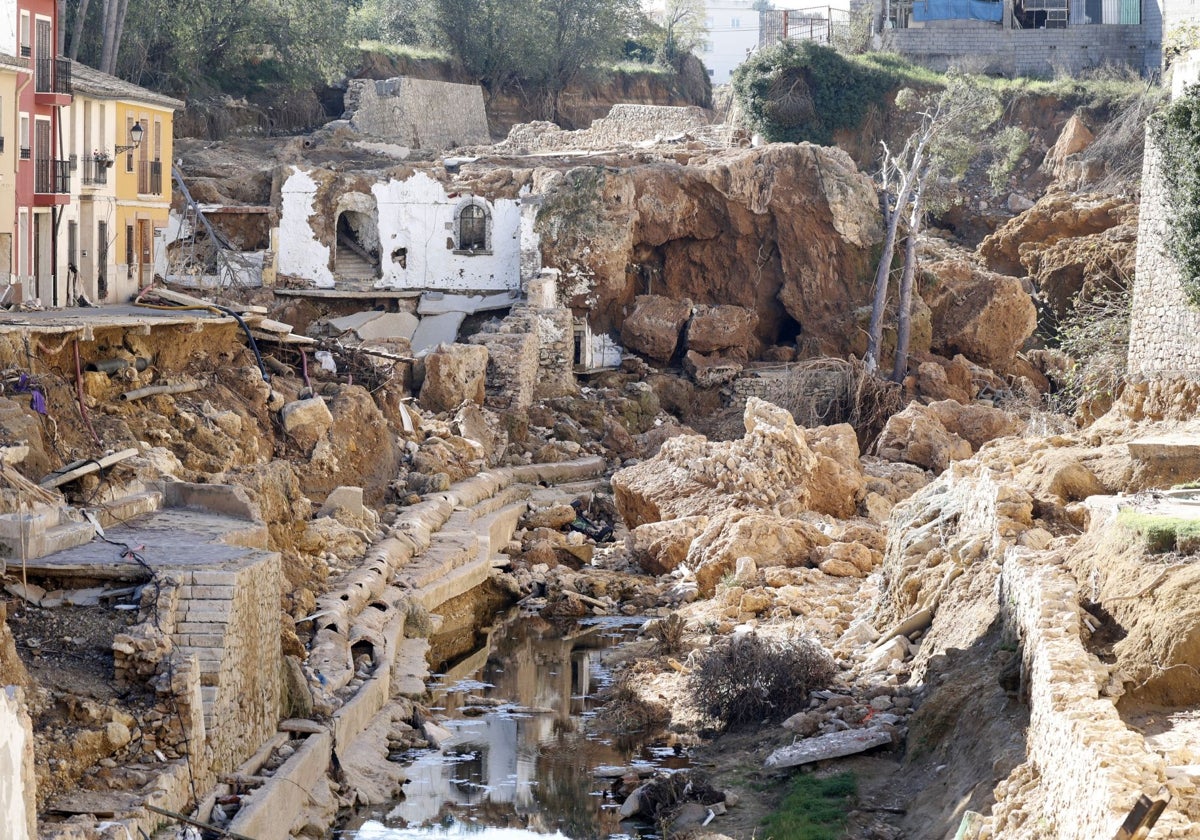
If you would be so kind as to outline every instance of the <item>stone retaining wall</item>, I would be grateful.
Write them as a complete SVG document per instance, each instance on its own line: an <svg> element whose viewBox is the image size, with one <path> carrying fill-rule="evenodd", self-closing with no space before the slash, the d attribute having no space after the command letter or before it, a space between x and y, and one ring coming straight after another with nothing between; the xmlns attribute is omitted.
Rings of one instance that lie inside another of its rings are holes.
<svg viewBox="0 0 1200 840"><path fill-rule="evenodd" d="M1057 555L1012 548L1006 554L999 587L1001 614L1007 628L1020 642L1022 653L1022 695L1028 697L1030 717L1026 746L1027 764L1035 768L1042 800L1041 819L1053 822L1054 836L1069 838L1112 837L1142 792L1154 796L1166 779L1163 759L1147 750L1142 737L1126 728L1110 698L1101 696L1099 686L1107 684L1109 672L1083 645L1077 583ZM993 837L1035 837L1051 827L1029 824L1029 814L1004 802L1005 797L1018 791L1014 781L1025 775L1020 767L996 789L998 803L991 818ZM1154 836L1175 836L1157 828Z"/></svg>
<svg viewBox="0 0 1200 840"><path fill-rule="evenodd" d="M490 140L481 86L403 77L383 80L351 79L347 86L344 117L357 132L414 148L441 150L461 146L487 144Z"/></svg>
<svg viewBox="0 0 1200 840"><path fill-rule="evenodd" d="M1170 215L1162 173L1163 159L1161 152L1147 132L1142 179L1142 196L1139 209L1138 237L1128 356L1129 373L1148 378L1200 375L1200 342L1195 337L1200 334L1200 308L1186 300L1181 283L1181 272L1167 248L1167 222Z"/></svg>

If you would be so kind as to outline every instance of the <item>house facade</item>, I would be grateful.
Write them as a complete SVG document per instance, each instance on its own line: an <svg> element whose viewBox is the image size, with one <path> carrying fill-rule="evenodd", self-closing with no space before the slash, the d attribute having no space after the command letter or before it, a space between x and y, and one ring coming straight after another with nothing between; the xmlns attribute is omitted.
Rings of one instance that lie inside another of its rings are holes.
<svg viewBox="0 0 1200 840"><path fill-rule="evenodd" d="M1164 19L1163 0L871 0L859 6L873 17L877 48L898 53L938 70L954 66L975 72L1048 77L1064 73L1074 74L1103 66L1126 66L1151 77L1161 69Z"/></svg>
<svg viewBox="0 0 1200 840"><path fill-rule="evenodd" d="M5 158L12 181L11 227L5 229L11 243L7 268L11 284L16 287L9 296L37 297L48 303L61 299L60 269L54 245L62 218L62 208L69 200L70 168L58 141L63 109L72 103L70 63L56 54L57 4L52 0L0 0L0 54L5 55L4 65L15 70L13 98L0 104L11 110L15 156ZM9 207L0 212L0 219L8 220Z"/></svg>
<svg viewBox="0 0 1200 840"><path fill-rule="evenodd" d="M705 41L696 52L707 69L713 85L730 83L735 68L747 59L749 54L758 47L760 39L760 14L755 7L755 0L705 0L705 13L706 35Z"/></svg>
<svg viewBox="0 0 1200 840"><path fill-rule="evenodd" d="M183 103L76 63L72 67L75 101L69 110L66 142L77 176L72 185L72 199L65 211L64 232L59 240L60 260L77 268L76 291L96 303L124 301L154 279L155 232L166 226L170 207L173 116Z"/></svg>

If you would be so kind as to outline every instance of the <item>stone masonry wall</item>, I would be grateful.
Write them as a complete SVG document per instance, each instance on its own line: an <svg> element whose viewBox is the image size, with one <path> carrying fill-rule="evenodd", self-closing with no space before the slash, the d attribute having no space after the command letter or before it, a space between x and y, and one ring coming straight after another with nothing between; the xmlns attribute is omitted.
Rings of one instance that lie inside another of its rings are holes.
<svg viewBox="0 0 1200 840"><path fill-rule="evenodd" d="M903 55L940 71L956 65L974 71L1030 76L1052 76L1059 72L1076 73L1091 68L1108 65L1129 66L1141 72L1158 72L1160 39L1148 37L1149 20L1142 26L1120 25L1087 25L1061 29L1021 30L1005 29L999 25L967 21L915 28L886 30L882 33L883 49Z"/></svg>
<svg viewBox="0 0 1200 840"><path fill-rule="evenodd" d="M238 766L276 731L279 716L282 656L279 627L279 606L281 594L281 563L278 553L257 552L253 562L243 561L237 568L185 571L180 600L180 620L174 636L178 653L185 656L195 655L200 665L200 689L204 711L204 722L212 755L212 767L218 772Z"/></svg>
<svg viewBox="0 0 1200 840"><path fill-rule="evenodd" d="M998 838L1041 837L1052 826L1053 836L1065 838L1111 837L1142 792L1153 796L1166 779L1162 758L1147 751L1143 738L1125 727L1112 699L1101 695L1100 688L1108 682L1108 668L1085 649L1082 639L1077 584L1058 556L1013 547L1007 551L1000 581L1000 605L1006 628L1018 638L1023 652L1022 693L1030 704L1030 725L1027 731L1026 762L997 786L990 836ZM1040 813L1028 813L1020 790L1031 779L1038 779L1041 796ZM1162 821L1154 836L1180 837L1170 816Z"/></svg>
<svg viewBox="0 0 1200 840"><path fill-rule="evenodd" d="M469 85L402 77L383 80L350 79L345 97L345 119L349 120L352 128L363 134L388 140L414 148L438 150L468 145L489 144L490 140L482 90L478 85Z"/></svg>
<svg viewBox="0 0 1200 840"><path fill-rule="evenodd" d="M594 121L588 129L572 131L565 130L550 122L535 122L516 125L500 146L504 148L521 149L527 152L551 151L567 149L608 149L693 132L702 132L709 127L710 116L704 109L694 106L669 106L626 104L614 104L607 116Z"/></svg>
<svg viewBox="0 0 1200 840"><path fill-rule="evenodd" d="M1186 300L1180 281L1180 271L1167 249L1167 221L1169 213L1162 175L1163 155L1147 135L1139 216L1136 267L1128 357L1128 368L1131 374L1147 378L1200 375L1200 309Z"/></svg>

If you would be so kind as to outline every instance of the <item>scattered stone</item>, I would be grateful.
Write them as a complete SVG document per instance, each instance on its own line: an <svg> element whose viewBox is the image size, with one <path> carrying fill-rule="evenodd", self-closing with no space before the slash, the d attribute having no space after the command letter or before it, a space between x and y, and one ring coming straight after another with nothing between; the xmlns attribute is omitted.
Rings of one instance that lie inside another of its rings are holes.
<svg viewBox="0 0 1200 840"><path fill-rule="evenodd" d="M891 744L893 740L893 733L883 728L871 727L871 728L832 733L807 739L798 743L775 750L764 762L764 768L775 769L797 766L809 763L861 753L880 746Z"/></svg>

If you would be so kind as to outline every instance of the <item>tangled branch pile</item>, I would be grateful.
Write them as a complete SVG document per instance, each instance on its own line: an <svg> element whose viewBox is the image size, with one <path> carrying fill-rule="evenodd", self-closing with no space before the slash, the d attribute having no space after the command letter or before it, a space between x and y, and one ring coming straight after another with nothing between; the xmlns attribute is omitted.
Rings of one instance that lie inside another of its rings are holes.
<svg viewBox="0 0 1200 840"><path fill-rule="evenodd" d="M827 686L837 671L833 661L820 645L810 639L774 639L747 632L718 643L702 655L688 682L693 701L702 712L730 727L770 720L779 720L800 710L806 705L810 691Z"/></svg>

